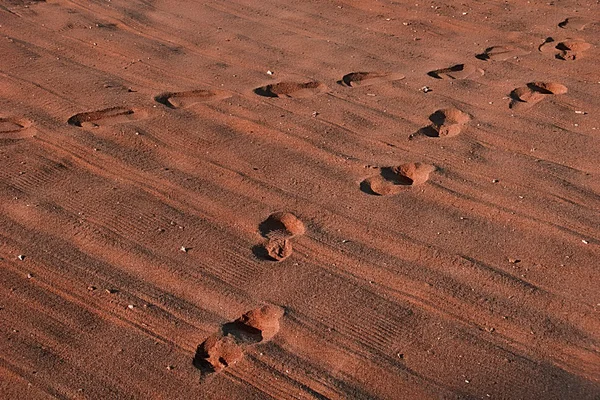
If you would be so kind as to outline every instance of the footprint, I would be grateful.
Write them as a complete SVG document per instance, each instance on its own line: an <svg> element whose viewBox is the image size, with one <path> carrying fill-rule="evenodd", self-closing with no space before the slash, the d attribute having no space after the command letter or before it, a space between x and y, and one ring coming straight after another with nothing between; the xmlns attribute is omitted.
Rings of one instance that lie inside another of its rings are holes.
<svg viewBox="0 0 600 400"><path fill-rule="evenodd" d="M513 109L528 108L540 102L549 95L558 95L567 93L568 89L564 85L553 82L530 82L526 86L517 88L512 91L510 95L512 99L509 107Z"/></svg>
<svg viewBox="0 0 600 400"><path fill-rule="evenodd" d="M71 125L81 127L96 127L134 121L142 119L147 117L147 112L123 107L114 107L106 109L77 114L69 118L67 122Z"/></svg>
<svg viewBox="0 0 600 400"><path fill-rule="evenodd" d="M438 79L466 79L473 78L484 75L484 71L471 64L458 64L447 68L431 71L428 74L428 75Z"/></svg>
<svg viewBox="0 0 600 400"><path fill-rule="evenodd" d="M193 362L195 366L205 373L219 372L226 368L239 362L243 357L245 347L271 340L280 331L280 321L284 314L284 308L272 305L267 305L249 311L234 321L223 325L219 331L209 337L198 346Z"/></svg>
<svg viewBox="0 0 600 400"><path fill-rule="evenodd" d="M22 138L26 136L26 131L32 124L32 122L28 120L20 118L6 117L0 117L0 139L18 139Z"/></svg>
<svg viewBox="0 0 600 400"><path fill-rule="evenodd" d="M196 104L226 99L232 96L228 92L217 90L210 90L198 89L198 90L170 93L172 92L161 94L155 97L156 101L170 108L186 108Z"/></svg>
<svg viewBox="0 0 600 400"><path fill-rule="evenodd" d="M582 39L567 39L557 43L552 37L548 37L538 48L542 53L552 53L557 58L564 60L575 60L581 58L583 52L592 47L593 46Z"/></svg>
<svg viewBox="0 0 600 400"><path fill-rule="evenodd" d="M592 20L582 17L571 17L567 18L558 24L558 26L564 29L581 30L583 30L588 24L592 23Z"/></svg>
<svg viewBox="0 0 600 400"><path fill-rule="evenodd" d="M478 59L485 60L498 61L502 61L524 55L529 54L530 52L511 46L507 45L503 46L495 46L487 48L483 53L476 56Z"/></svg>
<svg viewBox="0 0 600 400"><path fill-rule="evenodd" d="M291 240L294 237L299 236L305 233L305 227L302 221L297 218L294 214L287 212L279 212L271 215L262 223L260 224L259 229L261 233L268 241L259 248L258 255L277 261L281 261L289 257L293 251Z"/></svg>
<svg viewBox="0 0 600 400"><path fill-rule="evenodd" d="M432 165L421 163L408 163L398 166L381 168L380 175L368 178L361 183L361 189L367 193L384 196L396 194L405 188L423 184L428 180L430 175L436 168Z"/></svg>
<svg viewBox="0 0 600 400"><path fill-rule="evenodd" d="M305 98L326 92L328 89L326 85L317 81L310 81L305 83L293 82L281 82L257 88L253 91L260 96L269 97Z"/></svg>
<svg viewBox="0 0 600 400"><path fill-rule="evenodd" d="M461 131L464 125L466 125L472 118L466 113L454 107L437 110L429 118L432 123L431 125L420 130L415 134L411 135L408 139L413 139L421 135L432 137L453 137L458 135Z"/></svg>
<svg viewBox="0 0 600 400"><path fill-rule="evenodd" d="M339 84L344 85L350 87L365 86L387 82L395 81L404 79L405 75L398 73L367 72L353 72L343 76L342 80L338 81Z"/></svg>

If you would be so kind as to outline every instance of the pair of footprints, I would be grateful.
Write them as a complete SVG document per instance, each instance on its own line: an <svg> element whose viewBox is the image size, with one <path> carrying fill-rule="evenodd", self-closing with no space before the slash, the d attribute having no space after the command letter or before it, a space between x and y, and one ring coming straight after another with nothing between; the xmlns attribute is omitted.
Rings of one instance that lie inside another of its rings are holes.
<svg viewBox="0 0 600 400"><path fill-rule="evenodd" d="M114 107L101 110L81 113L74 115L67 120L68 124L79 127L96 127L104 125L110 125L144 119L149 115L148 111L141 109L122 107ZM198 90L170 93L164 93L155 97L155 101L173 109L183 108L187 108L199 103L203 103L225 99L231 96L228 92L217 90L208 90L200 89Z"/></svg>
<svg viewBox="0 0 600 400"><path fill-rule="evenodd" d="M280 321L284 314L284 308L272 305L267 305L248 311L239 318L232 322L224 324L219 331L210 336L198 346L192 363L205 374L219 372L226 368L235 364L242 359L246 348L271 340L280 331Z"/></svg>

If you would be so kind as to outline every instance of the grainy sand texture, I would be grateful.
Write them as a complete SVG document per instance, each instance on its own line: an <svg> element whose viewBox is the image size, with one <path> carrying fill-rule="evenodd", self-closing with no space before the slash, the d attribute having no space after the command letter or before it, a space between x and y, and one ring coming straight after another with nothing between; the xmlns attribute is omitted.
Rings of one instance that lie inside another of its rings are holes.
<svg viewBox="0 0 600 400"><path fill-rule="evenodd" d="M392 399L491 399L600 400L600 4L594 0L379 1L375 0L0 0L0 399Z"/></svg>

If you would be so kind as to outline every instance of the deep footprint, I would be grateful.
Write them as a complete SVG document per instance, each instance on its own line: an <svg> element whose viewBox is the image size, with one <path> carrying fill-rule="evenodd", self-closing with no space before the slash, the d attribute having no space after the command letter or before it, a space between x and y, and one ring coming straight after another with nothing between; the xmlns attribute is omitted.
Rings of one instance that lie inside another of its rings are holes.
<svg viewBox="0 0 600 400"><path fill-rule="evenodd" d="M68 124L79 127L97 127L106 125L110 125L134 121L148 117L145 111L132 109L123 107L113 107L107 109L77 114L68 119Z"/></svg>
<svg viewBox="0 0 600 400"><path fill-rule="evenodd" d="M361 183L362 190L370 194L385 196L397 194L406 188L423 184L428 180L430 175L436 168L432 165L421 163L408 163L398 166L381 168L380 175L368 178Z"/></svg>
<svg viewBox="0 0 600 400"><path fill-rule="evenodd" d="M432 123L431 125L420 130L415 134L411 135L409 139L414 139L420 136L437 137L453 137L458 135L466 124L471 120L471 117L466 113L454 107L438 110L429 117L429 119Z"/></svg>
<svg viewBox="0 0 600 400"><path fill-rule="evenodd" d="M295 82L281 82L257 88L253 91L259 95L265 97L276 97L283 98L281 97L296 98L305 98L326 92L328 89L326 85L320 82L315 81L303 82L305 83Z"/></svg>
<svg viewBox="0 0 600 400"><path fill-rule="evenodd" d="M587 50L593 46L582 39L568 39L558 42L556 42L553 38L549 37L538 48L541 52L554 54L556 58L564 60L575 60L581 58L586 50Z"/></svg>
<svg viewBox="0 0 600 400"><path fill-rule="evenodd" d="M567 93L568 89L564 85L553 82L530 82L526 86L517 88L512 91L510 95L511 99L509 106L512 109L528 108L538 103L550 95L558 95Z"/></svg>
<svg viewBox="0 0 600 400"><path fill-rule="evenodd" d="M170 108L186 108L195 105L195 104L221 100L231 97L231 94L227 92L218 90L206 90L200 89L198 90L180 92L174 92L164 93L155 97L156 101Z"/></svg>
<svg viewBox="0 0 600 400"><path fill-rule="evenodd" d="M398 73L367 72L354 72L345 75L339 83L345 86L352 87L365 86L400 80L404 79L405 75Z"/></svg>
<svg viewBox="0 0 600 400"><path fill-rule="evenodd" d="M197 348L193 363L198 368L204 373L220 372L227 367L234 365L243 358L244 347L268 341L272 339L280 330L280 321L284 314L284 308L272 305L266 305L249 311L236 320L222 326L220 331L210 336L202 343Z"/></svg>
<svg viewBox="0 0 600 400"><path fill-rule="evenodd" d="M428 75L438 79L466 79L475 78L484 75L484 71L471 64L458 64L447 68L431 71L428 74Z"/></svg>
<svg viewBox="0 0 600 400"><path fill-rule="evenodd" d="M507 46L495 46L487 48L484 52L476 56L477 58L482 60L497 61L503 61L520 56L526 55L530 53L530 52L511 46L505 45Z"/></svg>
<svg viewBox="0 0 600 400"><path fill-rule="evenodd" d="M289 257L293 251L291 241L293 237L299 236L305 233L305 227L302 221L297 218L294 214L287 212L278 212L269 216L264 222L260 224L259 229L261 233L267 240L260 248L262 255L266 258L277 261L282 261Z"/></svg>
<svg viewBox="0 0 600 400"><path fill-rule="evenodd" d="M4 117L0 117L0 139L19 139L25 137L27 129L32 126L32 122L28 120L20 118Z"/></svg>
<svg viewBox="0 0 600 400"><path fill-rule="evenodd" d="M592 23L592 20L586 18L580 17L571 17L567 18L558 24L558 26L564 29L569 29L582 31L588 24Z"/></svg>

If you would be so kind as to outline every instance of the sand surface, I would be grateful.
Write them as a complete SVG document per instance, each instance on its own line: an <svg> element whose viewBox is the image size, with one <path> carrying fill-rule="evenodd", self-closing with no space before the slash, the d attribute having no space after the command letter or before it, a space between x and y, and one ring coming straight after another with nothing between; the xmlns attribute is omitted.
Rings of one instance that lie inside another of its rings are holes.
<svg viewBox="0 0 600 400"><path fill-rule="evenodd" d="M595 0L470 1L230 0L0 0L0 398L13 399L600 399L600 8Z"/></svg>

